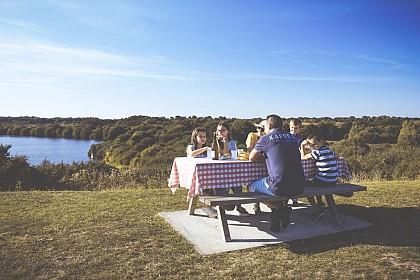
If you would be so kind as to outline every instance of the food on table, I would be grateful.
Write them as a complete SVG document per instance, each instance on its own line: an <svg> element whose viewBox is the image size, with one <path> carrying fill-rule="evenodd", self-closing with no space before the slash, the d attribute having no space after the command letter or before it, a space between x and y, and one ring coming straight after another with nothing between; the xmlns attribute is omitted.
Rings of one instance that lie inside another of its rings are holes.
<svg viewBox="0 0 420 280"><path fill-rule="evenodd" d="M244 152L240 152L238 156L238 160L242 160L245 161L249 160L249 154L247 152L243 151Z"/></svg>
<svg viewBox="0 0 420 280"><path fill-rule="evenodd" d="M226 159L231 159L231 154L224 154L220 156L219 159L225 160Z"/></svg>

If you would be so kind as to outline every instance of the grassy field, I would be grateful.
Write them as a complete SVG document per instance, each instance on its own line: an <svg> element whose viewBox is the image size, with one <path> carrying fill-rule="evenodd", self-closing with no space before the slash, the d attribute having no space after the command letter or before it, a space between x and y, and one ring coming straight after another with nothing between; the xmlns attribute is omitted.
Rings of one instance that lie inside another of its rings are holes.
<svg viewBox="0 0 420 280"><path fill-rule="evenodd" d="M420 279L420 181L360 183L368 187L368 191L349 198L336 198L339 212L371 222L374 226L358 230L271 246L205 256L199 255L192 246L157 214L161 212L187 209L185 190L180 189L173 196L169 189L145 189L92 192L22 192L0 193L0 279L202 279L206 278L223 279L310 279Z"/></svg>

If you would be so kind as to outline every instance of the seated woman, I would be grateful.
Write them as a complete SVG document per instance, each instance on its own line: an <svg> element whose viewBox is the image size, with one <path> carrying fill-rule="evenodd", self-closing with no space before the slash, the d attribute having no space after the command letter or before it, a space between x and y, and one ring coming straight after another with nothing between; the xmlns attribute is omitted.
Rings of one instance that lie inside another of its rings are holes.
<svg viewBox="0 0 420 280"><path fill-rule="evenodd" d="M232 138L230 125L226 121L222 121L218 123L216 134L216 138L220 143L221 155L228 154L232 154L232 152L237 150L236 142ZM241 204L237 204L231 209L231 206L227 207L223 207L227 210L231 210L235 210L235 213L239 216L250 216L246 209L241 206ZM229 189L219 188L220 189L215 189L217 194L222 195L229 193ZM242 185L237 187L231 187L233 193L242 193Z"/></svg>

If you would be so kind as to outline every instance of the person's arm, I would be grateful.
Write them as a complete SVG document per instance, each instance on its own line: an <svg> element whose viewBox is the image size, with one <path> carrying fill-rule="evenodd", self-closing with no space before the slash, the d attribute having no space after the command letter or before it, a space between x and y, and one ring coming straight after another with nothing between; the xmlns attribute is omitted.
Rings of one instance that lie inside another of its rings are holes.
<svg viewBox="0 0 420 280"><path fill-rule="evenodd" d="M305 156L308 156L306 155L305 154L305 146L307 145L307 141L305 139L303 142L302 140L300 147L301 159L305 159Z"/></svg>
<svg viewBox="0 0 420 280"><path fill-rule="evenodd" d="M300 152L301 154L301 159L310 159L315 158L312 156L312 152L305 154L305 146L309 144L307 142L305 139L303 142L302 140Z"/></svg>
<svg viewBox="0 0 420 280"><path fill-rule="evenodd" d="M223 139L222 142L223 140L223 149L221 150L221 154L224 155L224 154L228 154L230 153L229 148L229 143L227 139Z"/></svg>
<svg viewBox="0 0 420 280"><path fill-rule="evenodd" d="M247 147L247 152L249 153L251 152L253 148L252 143L252 138L253 136L252 132L248 134L247 138L245 143Z"/></svg>
<svg viewBox="0 0 420 280"><path fill-rule="evenodd" d="M265 158L262 153L254 149L250 152L249 159L250 161L255 162L262 162L266 159Z"/></svg>
<svg viewBox="0 0 420 280"><path fill-rule="evenodd" d="M300 158L305 159L312 159L313 158L311 154L312 153L309 153Z"/></svg>
<svg viewBox="0 0 420 280"><path fill-rule="evenodd" d="M187 156L192 157L194 157L200 154L209 149L208 147L204 147L194 150L192 150L192 146L188 146L187 151Z"/></svg>

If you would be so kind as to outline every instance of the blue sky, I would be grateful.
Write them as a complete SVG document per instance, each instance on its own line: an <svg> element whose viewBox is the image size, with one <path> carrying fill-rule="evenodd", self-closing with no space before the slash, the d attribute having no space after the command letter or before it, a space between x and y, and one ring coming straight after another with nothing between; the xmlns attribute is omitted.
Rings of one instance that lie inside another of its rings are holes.
<svg viewBox="0 0 420 280"><path fill-rule="evenodd" d="M0 8L0 116L78 117L123 118L135 115L162 116L221 116L241 118L264 117L272 112L284 117L297 117L380 116L420 117L420 0L387 1L352 0L347 1L259 0L153 0L148 1L134 0L69 1L63 0L1 0Z"/></svg>

